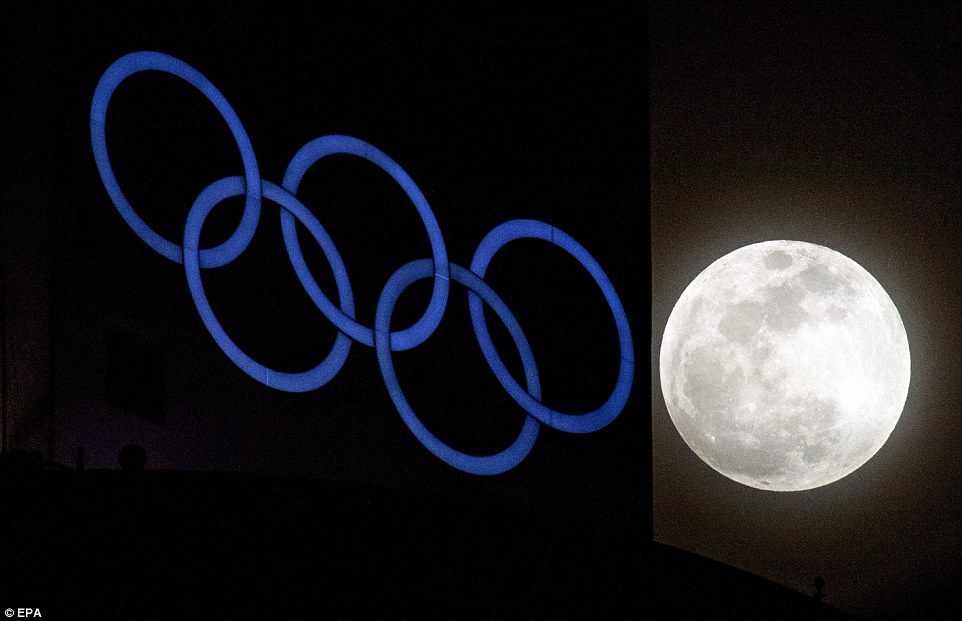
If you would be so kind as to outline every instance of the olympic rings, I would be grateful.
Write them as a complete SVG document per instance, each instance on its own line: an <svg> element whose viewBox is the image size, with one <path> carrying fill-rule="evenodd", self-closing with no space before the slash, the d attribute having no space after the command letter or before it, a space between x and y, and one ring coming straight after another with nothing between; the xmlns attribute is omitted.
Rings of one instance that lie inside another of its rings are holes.
<svg viewBox="0 0 962 621"><path fill-rule="evenodd" d="M631 334L625 310L609 278L589 252L569 235L547 224L532 220L511 220L492 229L477 247L469 270L449 262L441 229L423 193L399 164L374 146L354 137L337 135L323 136L306 143L290 161L281 187L261 178L250 140L234 110L211 82L194 68L173 57L155 52L136 52L120 58L108 68L95 89L91 110L91 139L98 171L110 198L126 222L143 241L160 254L183 265L190 293L201 318L216 344L246 374L265 385L282 391L301 392L317 389L332 380L343 367L353 340L374 348L388 393L405 424L425 447L444 462L469 473L487 475L505 472L520 463L531 451L541 423L565 432L588 433L609 425L625 407L633 382L634 358ZM182 247L160 236L137 214L118 185L107 154L105 128L106 111L115 89L128 76L147 70L163 71L181 78L202 92L226 121L241 153L244 174L214 181L198 195L187 216ZM615 387L604 405L586 414L564 414L542 404L540 381L532 351L520 325L504 302L482 279L494 255L506 244L523 237L549 241L574 257L599 285L613 315L620 344L620 365ZM262 196L280 206L282 231L288 255L300 282L319 310L339 331L330 352L315 368L299 373L283 373L262 365L245 354L225 332L207 301L200 270L227 265L247 249L259 224ZM508 448L494 455L476 456L457 451L437 438L425 427L407 401L393 368L392 351L411 349L423 343L437 329L447 306L450 279L468 288L472 324L484 357L500 383L527 415L520 433ZM356 322L352 288L344 262L328 232L295 195L305 174L319 160L334 153L353 155L370 161L392 177L412 201L426 229L433 257L413 261L399 268L387 281L379 297L373 329ZM220 201L243 194L246 198L244 212L237 230L220 246L199 249L202 226L211 211ZM399 296L411 283L434 277L432 296L425 313L410 327L391 333L391 316ZM334 274L340 306L335 305L322 291L308 269L297 236L296 221L304 225L321 248ZM482 301L491 307L506 327L521 357L527 389L521 387L508 371L494 346L485 320Z"/></svg>

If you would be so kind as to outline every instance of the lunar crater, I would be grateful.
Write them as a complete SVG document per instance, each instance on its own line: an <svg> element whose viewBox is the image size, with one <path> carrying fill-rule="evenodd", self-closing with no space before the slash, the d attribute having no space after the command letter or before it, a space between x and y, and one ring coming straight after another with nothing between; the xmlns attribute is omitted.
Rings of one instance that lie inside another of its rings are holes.
<svg viewBox="0 0 962 621"><path fill-rule="evenodd" d="M766 255L764 259L764 263L767 268L771 270L781 270L790 267L794 262L791 256L783 251L777 250Z"/></svg>

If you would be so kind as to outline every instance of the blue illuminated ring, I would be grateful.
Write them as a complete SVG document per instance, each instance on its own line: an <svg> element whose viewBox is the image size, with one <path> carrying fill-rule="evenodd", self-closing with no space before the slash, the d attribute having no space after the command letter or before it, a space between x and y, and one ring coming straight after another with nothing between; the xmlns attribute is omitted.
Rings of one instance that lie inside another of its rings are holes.
<svg viewBox="0 0 962 621"><path fill-rule="evenodd" d="M541 422L553 428L572 433L587 433L603 428L616 418L626 404L632 384L634 365L632 341L626 313L610 280L595 259L573 238L553 226L535 220L513 220L501 224L487 234L476 251L471 263L471 271L482 279L494 254L508 242L522 238L543 239L568 252L584 267L599 286L609 306L616 324L621 350L619 371L616 386L606 402L596 410L583 414L565 414L549 408L540 402L540 397L522 389L507 370L496 350L487 328L480 297L473 293L469 293L469 306L474 329L486 359L503 387L522 408Z"/></svg>
<svg viewBox="0 0 962 621"><path fill-rule="evenodd" d="M442 319L446 306L449 288L448 262L445 244L435 216L423 194L410 176L390 157L369 143L353 137L340 135L328 135L313 140L304 145L290 161L282 186L295 195L307 170L321 158L334 154L350 154L366 159L388 173L401 187L415 206L428 234L434 262L434 288L427 308L419 320L406 329L392 334L391 345L394 350L406 350L416 347L430 337ZM362 325L340 311L328 301L317 285L306 264L298 242L294 217L286 211L281 211L282 230L288 254L302 284L326 317L351 338L370 347L374 347L374 331Z"/></svg>
<svg viewBox="0 0 962 621"><path fill-rule="evenodd" d="M300 373L287 373L275 371L253 360L237 346L220 325L207 299L201 279L199 255L199 241L203 224L212 209L223 200L245 193L245 183L241 176L222 178L204 189L195 201L188 216L184 236L184 266L191 296L207 329L223 352L243 371L256 380L270 387L289 392L305 392L321 387L338 374L350 350L351 340L347 335L339 332L328 356L316 368ZM314 238L320 245L334 273L343 312L351 317L354 313L352 292L343 262L328 234L311 212L292 195L270 182L263 181L264 195L306 226Z"/></svg>
<svg viewBox="0 0 962 621"><path fill-rule="evenodd" d="M537 437L540 423L528 415L517 439L504 451L490 456L474 456L455 450L432 434L420 420L409 404L400 386L393 366L390 322L395 304L403 291L414 282L431 276L436 272L430 259L420 259L404 265L392 275L383 289L377 306L375 324L375 347L380 368L390 396L405 423L422 445L443 461L454 467L471 474L484 475L500 474L514 467L528 455ZM521 356L529 393L540 399L540 384L532 351L518 322L499 296L478 277L462 267L450 263L450 278L469 288L479 302L483 299L497 314L507 328Z"/></svg>
<svg viewBox="0 0 962 621"><path fill-rule="evenodd" d="M154 70L168 73L184 80L201 92L213 105L226 122L240 150L246 181L246 201L243 215L236 231L224 242L216 247L202 250L200 254L200 267L218 267L231 262L245 250L253 236L259 221L261 191L259 170L251 142L233 108L213 84L197 70L180 60L162 53L142 51L126 55L117 60L105 71L96 88L91 108L90 129L95 161L104 186L122 217L140 238L161 255L177 263L182 263L182 247L164 238L148 225L134 210L121 189L111 166L106 145L105 127L106 113L112 95L121 82L132 75L143 71Z"/></svg>

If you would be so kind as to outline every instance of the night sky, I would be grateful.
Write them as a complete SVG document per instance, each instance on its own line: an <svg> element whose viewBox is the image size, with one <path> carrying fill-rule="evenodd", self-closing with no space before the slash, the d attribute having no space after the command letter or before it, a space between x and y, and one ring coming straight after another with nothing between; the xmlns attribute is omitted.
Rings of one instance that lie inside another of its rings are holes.
<svg viewBox="0 0 962 621"><path fill-rule="evenodd" d="M956 593L962 573L962 407L959 316L962 304L960 203L962 199L962 27L958 5L946 3L653 3L649 19L652 300L651 384L652 392L654 539L739 567L809 594L816 575L825 577L826 602L859 616L907 615L925 619L960 603ZM797 493L764 492L735 483L712 470L688 448L673 427L662 399L657 367L660 339L673 305L692 278L716 259L743 245L772 239L802 240L830 247L857 261L880 281L898 308L907 331L912 358L912 380L902 419L877 455L849 477L824 487Z"/></svg>

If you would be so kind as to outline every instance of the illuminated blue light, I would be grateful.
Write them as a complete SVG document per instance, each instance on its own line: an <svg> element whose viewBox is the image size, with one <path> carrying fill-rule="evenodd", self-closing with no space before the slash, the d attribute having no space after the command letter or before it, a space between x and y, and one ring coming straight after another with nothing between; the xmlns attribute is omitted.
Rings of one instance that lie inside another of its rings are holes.
<svg viewBox="0 0 962 621"><path fill-rule="evenodd" d="M126 55L117 60L105 71L96 88L91 108L90 128L95 161L103 183L112 201L126 222L142 240L161 255L177 263L182 263L182 248L158 234L134 210L121 189L111 166L106 145L105 126L106 114L111 97L121 82L132 75L143 71L154 70L168 73L184 80L200 91L214 106L227 123L241 154L246 180L246 199L244 212L237 230L224 242L217 247L201 250L201 267L217 267L230 263L246 249L255 232L259 220L261 191L259 170L251 142L238 117L229 103L211 82L197 70L176 58L157 52L141 51Z"/></svg>
<svg viewBox="0 0 962 621"><path fill-rule="evenodd" d="M196 307L208 331L225 354L241 369L253 378L270 387L290 392L306 392L323 386L339 372L349 352L351 343L349 336L339 332L328 356L316 368L300 373L282 373L261 365L242 351L225 332L216 317L205 294L201 278L198 247L203 223L212 209L223 200L244 193L244 181L243 177L235 176L216 181L200 193L188 215L184 238L184 266L189 288ZM344 264L332 240L313 214L295 197L272 183L263 180L264 196L279 205L292 217L304 224L322 249L333 270L343 310L349 317L354 315L352 292ZM330 303L325 296L324 301Z"/></svg>
<svg viewBox="0 0 962 621"><path fill-rule="evenodd" d="M330 135L312 140L300 149L289 164L282 187L261 179L250 140L230 105L208 79L178 59L155 52L135 52L112 63L97 85L91 109L91 137L96 163L107 192L118 211L139 237L160 254L183 265L191 295L201 318L217 345L246 374L271 388L298 393L319 388L334 378L343 366L353 340L374 347L388 392L406 425L426 448L449 465L474 474L497 474L513 468L528 455L537 437L539 422L566 432L585 433L605 427L621 413L629 397L634 371L633 345L627 318L615 289L595 259L573 238L546 223L530 220L513 220L497 226L485 236L474 255L470 271L449 262L441 230L427 201L415 182L394 160L367 142L348 136ZM108 159L104 126L107 108L113 92L125 78L144 70L163 71L182 78L203 93L225 119L240 149L245 174L213 181L196 199L187 218L182 247L162 238L136 214L118 185ZM613 393L598 410L582 414L564 414L542 405L539 377L531 348L517 320L497 294L482 279L491 259L502 246L519 238L535 238L553 243L573 256L599 285L614 317L621 349L619 373ZM262 195L281 207L281 224L287 252L300 282L323 315L340 330L328 355L314 368L301 373L285 373L268 368L249 357L230 338L219 323L204 292L200 269L227 265L247 248L258 226ZM499 382L528 415L518 437L507 449L494 455L478 456L461 453L442 442L423 425L405 398L395 374L391 352L419 346L436 330L446 309L450 278L468 288L472 321L482 352ZM400 185L415 206L428 234L433 256L403 265L387 282L379 298L373 330L356 323L352 290L346 269L335 244L318 220L295 196L304 174L317 161L336 152L365 158L385 171ZM245 210L237 230L223 244L211 249L199 249L202 226L212 209L223 200L242 194L246 196ZM432 276L435 282L429 306L419 320L405 329L390 333L390 321L397 298L412 283ZM307 267L296 234L297 221L304 225L320 246L332 269L340 302L339 308L322 292ZM484 318L482 301L490 306L508 329L523 362L527 391L513 379L495 349Z"/></svg>
<svg viewBox="0 0 962 621"><path fill-rule="evenodd" d="M375 322L375 347L380 368L390 395L403 420L419 441L432 453L450 465L472 474L485 475L499 474L512 468L522 461L530 451L537 437L539 423L528 415L518 437L505 451L489 456L470 455L453 449L431 433L418 418L405 397L395 374L391 352L390 320L396 302L404 290L414 282L432 276L434 272L432 260L422 259L408 263L395 272L384 287L377 306ZM450 264L450 278L468 287L479 301L483 299L496 313L507 328L521 356L529 392L540 399L540 385L532 351L516 319L498 295L478 277L460 266Z"/></svg>
<svg viewBox="0 0 962 621"><path fill-rule="evenodd" d="M482 279L494 254L507 243L520 238L532 238L547 241L568 252L584 267L599 286L609 306L616 324L621 351L619 372L615 387L607 401L600 407L592 412L581 414L567 414L558 412L542 404L539 397L523 390L508 372L495 348L488 331L480 299L477 295L469 294L469 307L475 332L486 359L503 387L522 408L541 422L555 429L573 433L587 433L603 428L616 418L626 404L632 384L634 365L632 340L627 317L620 300L608 277L594 258L578 242L562 231L542 222L531 220L514 220L501 224L488 233L479 245L472 260L470 270Z"/></svg>
<svg viewBox="0 0 962 621"><path fill-rule="evenodd" d="M443 317L448 295L448 265L446 249L439 225L426 199L411 177L391 158L369 143L350 136L330 135L312 140L302 147L292 159L285 174L283 188L295 195L304 175L311 166L323 157L333 154L351 154L368 160L387 172L402 188L415 206L428 233L434 260L434 288L428 307L422 317L409 328L392 335L391 341L393 350L406 350L418 346L431 336ZM294 217L282 210L281 217L282 229L288 254L303 285L328 319L353 339L370 347L374 346L373 330L365 327L343 314L328 302L314 280L304 260L297 237Z"/></svg>

